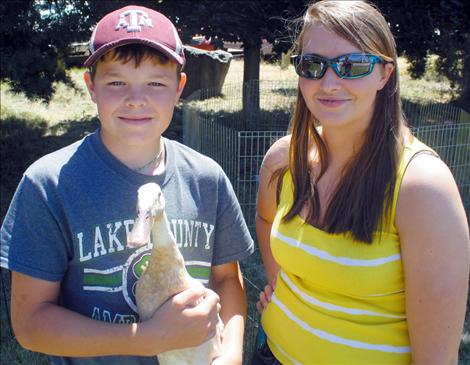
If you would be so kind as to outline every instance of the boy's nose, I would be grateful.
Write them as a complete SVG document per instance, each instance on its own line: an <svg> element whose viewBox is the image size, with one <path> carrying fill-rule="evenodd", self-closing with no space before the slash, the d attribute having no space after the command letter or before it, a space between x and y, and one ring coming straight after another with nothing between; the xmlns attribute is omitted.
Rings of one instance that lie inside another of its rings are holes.
<svg viewBox="0 0 470 365"><path fill-rule="evenodd" d="M126 102L127 106L132 107L138 107L142 106L146 104L146 97L144 93L139 90L132 89L134 90L130 90L126 98Z"/></svg>

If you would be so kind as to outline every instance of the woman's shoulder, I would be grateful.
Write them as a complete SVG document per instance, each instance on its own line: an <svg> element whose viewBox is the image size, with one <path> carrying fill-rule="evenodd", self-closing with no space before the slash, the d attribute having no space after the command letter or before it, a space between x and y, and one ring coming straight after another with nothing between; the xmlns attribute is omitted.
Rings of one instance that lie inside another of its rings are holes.
<svg viewBox="0 0 470 365"><path fill-rule="evenodd" d="M415 136L411 134L411 131L405 138L404 149L405 147L405 155L408 154L409 158L411 158L417 153L423 152L427 152L436 156L438 156L437 152L436 152L430 147L424 143Z"/></svg>
<svg viewBox="0 0 470 365"><path fill-rule="evenodd" d="M281 138L274 143L273 144L266 153L262 163L262 168L265 168L273 172L281 168L288 166L289 160L289 151L290 147L291 135L288 135Z"/></svg>
<svg viewBox="0 0 470 365"><path fill-rule="evenodd" d="M461 205L461 200L455 180L448 166L439 158L435 154L422 153L415 156L410 162L404 174L399 193L397 209L397 227L404 224L413 224L421 222L427 222L431 224L436 220L438 216L446 215L458 205ZM438 212L437 216L433 215Z"/></svg>
<svg viewBox="0 0 470 365"><path fill-rule="evenodd" d="M446 163L430 150L428 151L432 153L420 153L415 155L410 161L405 172L401 188L402 191L415 188L426 189L436 189L440 186L444 187L448 185L455 185L455 181L453 177L452 173Z"/></svg>

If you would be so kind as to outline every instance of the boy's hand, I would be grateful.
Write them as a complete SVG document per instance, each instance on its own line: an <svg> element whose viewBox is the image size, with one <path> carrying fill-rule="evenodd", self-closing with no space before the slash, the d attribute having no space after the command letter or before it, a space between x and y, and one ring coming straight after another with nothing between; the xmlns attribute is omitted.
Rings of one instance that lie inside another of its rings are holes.
<svg viewBox="0 0 470 365"><path fill-rule="evenodd" d="M216 326L218 322L218 314L220 310L219 296L211 290L207 289L188 289L175 295L169 299L157 310L152 318L141 324L147 327L149 338L158 339L159 343L155 344L153 355L171 350L179 348L194 347L204 342L213 337L216 333ZM158 331L158 335L155 335L155 331Z"/></svg>
<svg viewBox="0 0 470 365"><path fill-rule="evenodd" d="M264 289L259 295L259 299L256 305L256 307L259 313L262 313L263 310L266 309L267 305L271 302L272 297L275 287L276 283L275 279L272 284L267 284Z"/></svg>

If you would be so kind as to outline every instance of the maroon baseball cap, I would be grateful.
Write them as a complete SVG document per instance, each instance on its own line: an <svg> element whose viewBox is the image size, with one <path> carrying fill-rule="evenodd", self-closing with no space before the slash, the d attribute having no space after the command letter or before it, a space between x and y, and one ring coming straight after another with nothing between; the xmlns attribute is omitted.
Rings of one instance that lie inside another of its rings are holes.
<svg viewBox="0 0 470 365"><path fill-rule="evenodd" d="M140 6L131 5L121 8L106 15L99 21L94 29L89 43L90 55L84 63L84 67L90 67L103 55L111 49L127 44L142 44L156 49L160 51L178 64L183 67L185 63L185 59L183 46L176 29L172 22L164 15L152 9Z"/></svg>

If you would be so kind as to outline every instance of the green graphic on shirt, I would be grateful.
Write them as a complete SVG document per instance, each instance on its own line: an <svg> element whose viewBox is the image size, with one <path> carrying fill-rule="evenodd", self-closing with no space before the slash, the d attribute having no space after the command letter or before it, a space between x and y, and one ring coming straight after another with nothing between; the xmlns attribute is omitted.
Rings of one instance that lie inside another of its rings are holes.
<svg viewBox="0 0 470 365"><path fill-rule="evenodd" d="M199 279L209 279L210 271L210 267L186 266L186 268L191 277Z"/></svg>
<svg viewBox="0 0 470 365"><path fill-rule="evenodd" d="M116 272L111 274L88 273L84 275L83 281L85 286L122 286L122 272Z"/></svg>
<svg viewBox="0 0 470 365"><path fill-rule="evenodd" d="M140 278L142 274L148 266L150 258L150 255L146 255L139 258L133 266L133 271L137 278Z"/></svg>
<svg viewBox="0 0 470 365"><path fill-rule="evenodd" d="M111 292L121 291L123 284L123 274L126 275L127 283L134 282L139 279L149 264L151 254L147 253L136 258L131 265L132 269L129 273L128 265L114 267L109 269L101 270L91 269L85 268L83 278L83 289L85 290ZM211 271L209 263L198 261L191 261L186 264L186 268L189 274L194 278L199 280L204 284L208 283ZM127 276L131 272L132 277Z"/></svg>

